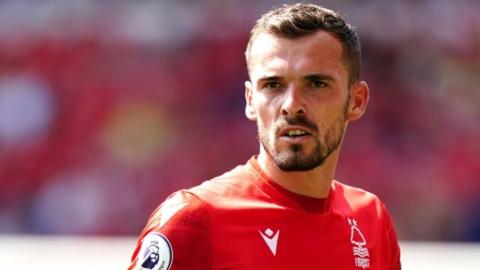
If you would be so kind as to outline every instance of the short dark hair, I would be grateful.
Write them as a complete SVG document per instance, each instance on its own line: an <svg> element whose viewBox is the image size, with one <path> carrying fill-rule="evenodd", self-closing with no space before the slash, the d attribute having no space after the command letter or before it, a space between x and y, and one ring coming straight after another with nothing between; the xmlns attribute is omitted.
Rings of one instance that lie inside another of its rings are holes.
<svg viewBox="0 0 480 270"><path fill-rule="evenodd" d="M249 61L249 56L252 45L256 37L261 33L266 33L285 38L293 39L309 35L321 30L331 33L338 38L342 45L343 49L343 59L349 73L349 83L350 85L360 79L361 53L361 48L359 39L353 26L347 23L343 17L338 13L320 6L312 4L294 4L292 5L284 5L279 8L270 11L261 16L256 22L251 31L249 40L246 52L247 66L250 70Z"/></svg>

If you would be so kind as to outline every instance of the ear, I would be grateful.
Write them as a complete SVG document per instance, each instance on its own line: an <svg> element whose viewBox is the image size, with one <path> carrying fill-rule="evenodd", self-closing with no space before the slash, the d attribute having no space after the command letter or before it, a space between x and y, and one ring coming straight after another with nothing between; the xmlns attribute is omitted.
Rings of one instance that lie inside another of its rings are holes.
<svg viewBox="0 0 480 270"><path fill-rule="evenodd" d="M365 81L355 82L351 87L350 91L350 100L346 118L349 121L354 121L362 117L366 110L369 98L369 87Z"/></svg>
<svg viewBox="0 0 480 270"><path fill-rule="evenodd" d="M252 103L253 87L251 82L250 81L246 81L245 84L245 99L246 101L245 114L248 119L252 121L256 121L257 119L256 113Z"/></svg>

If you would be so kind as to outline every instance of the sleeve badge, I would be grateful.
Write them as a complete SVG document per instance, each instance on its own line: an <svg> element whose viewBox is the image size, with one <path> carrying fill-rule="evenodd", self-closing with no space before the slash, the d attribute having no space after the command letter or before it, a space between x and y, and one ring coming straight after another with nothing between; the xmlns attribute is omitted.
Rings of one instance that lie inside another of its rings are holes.
<svg viewBox="0 0 480 270"><path fill-rule="evenodd" d="M165 236L161 234L156 232L152 232L145 237L142 242L140 251L137 256L138 256L138 265L140 265L142 270L169 270L171 267L173 259L173 252L172 247L169 241Z"/></svg>

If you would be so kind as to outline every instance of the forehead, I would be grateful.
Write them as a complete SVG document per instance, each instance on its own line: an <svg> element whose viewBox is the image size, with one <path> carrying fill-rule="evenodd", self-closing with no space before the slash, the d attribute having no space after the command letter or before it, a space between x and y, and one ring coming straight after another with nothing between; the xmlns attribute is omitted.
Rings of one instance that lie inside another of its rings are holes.
<svg viewBox="0 0 480 270"><path fill-rule="evenodd" d="M325 31L320 30L312 34L303 37L292 39L279 37L272 34L264 33L260 33L253 42L249 54L249 67L251 79L257 78L262 76L269 75L264 73L270 73L281 76L288 75L300 75L306 73L335 73L339 80L343 76L347 77L347 70L344 64L342 44L334 35Z"/></svg>

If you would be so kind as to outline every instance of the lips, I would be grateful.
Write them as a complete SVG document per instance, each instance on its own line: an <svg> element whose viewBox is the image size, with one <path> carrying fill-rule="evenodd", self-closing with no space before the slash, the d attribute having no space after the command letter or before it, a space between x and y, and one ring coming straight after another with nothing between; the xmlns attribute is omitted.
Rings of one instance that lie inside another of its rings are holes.
<svg viewBox="0 0 480 270"><path fill-rule="evenodd" d="M286 141L292 143L299 143L303 142L312 138L314 134L318 133L318 129L314 122L309 120L306 116L302 115L297 115L294 117L286 117L278 122L276 126L276 134L282 141Z"/></svg>
<svg viewBox="0 0 480 270"><path fill-rule="evenodd" d="M306 136L310 136L311 134L311 132L307 129L303 127L288 127L286 128L282 128L279 133L281 137L294 138Z"/></svg>

